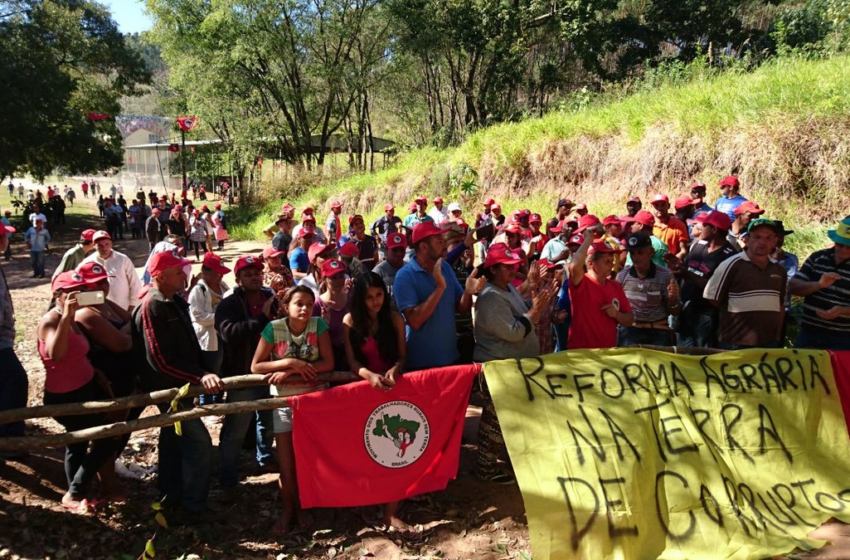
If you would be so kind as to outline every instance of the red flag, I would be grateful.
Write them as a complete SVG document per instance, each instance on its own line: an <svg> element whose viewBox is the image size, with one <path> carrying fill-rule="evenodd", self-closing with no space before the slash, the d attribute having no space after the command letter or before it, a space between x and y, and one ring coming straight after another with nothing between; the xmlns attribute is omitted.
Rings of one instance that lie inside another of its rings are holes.
<svg viewBox="0 0 850 560"><path fill-rule="evenodd" d="M419 371L402 375L393 389L385 393L374 389L365 381L338 387L322 392L292 397L294 430L293 434L300 501L304 507L346 507L384 503L442 489L457 475L461 440L466 409L473 379L480 368L474 364Z"/></svg>
<svg viewBox="0 0 850 560"><path fill-rule="evenodd" d="M175 143L171 143L168 147L168 151L174 153L180 152L180 148L179 144Z"/></svg>
<svg viewBox="0 0 850 560"><path fill-rule="evenodd" d="M178 125L182 130L187 132L193 129L197 126L198 122L197 117L193 116L185 116L183 117L178 117L177 120Z"/></svg>
<svg viewBox="0 0 850 560"><path fill-rule="evenodd" d="M829 351L834 378L848 429L848 434L850 434L850 351Z"/></svg>
<svg viewBox="0 0 850 560"><path fill-rule="evenodd" d="M88 114L88 118L93 121L106 120L111 118L111 115L102 113L97 113L89 112Z"/></svg>

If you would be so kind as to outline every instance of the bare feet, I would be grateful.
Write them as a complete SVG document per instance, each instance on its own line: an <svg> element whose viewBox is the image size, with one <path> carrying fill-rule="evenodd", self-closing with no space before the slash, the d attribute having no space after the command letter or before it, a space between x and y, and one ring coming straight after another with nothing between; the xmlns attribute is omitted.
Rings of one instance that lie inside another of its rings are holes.
<svg viewBox="0 0 850 560"><path fill-rule="evenodd" d="M393 514L392 516L385 516L383 520L384 524L388 527L392 527L399 531L406 531L410 529L409 525Z"/></svg>
<svg viewBox="0 0 850 560"><path fill-rule="evenodd" d="M69 492L62 496L61 505L66 509L75 513L82 514L87 514L92 512L97 504L93 501L83 498L79 498L72 496Z"/></svg>

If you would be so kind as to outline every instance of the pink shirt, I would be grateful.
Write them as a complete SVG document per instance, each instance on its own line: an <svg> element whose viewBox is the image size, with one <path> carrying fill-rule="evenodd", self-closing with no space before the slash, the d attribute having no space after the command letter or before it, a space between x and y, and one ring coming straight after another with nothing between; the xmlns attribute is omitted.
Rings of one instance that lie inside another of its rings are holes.
<svg viewBox="0 0 850 560"><path fill-rule="evenodd" d="M94 376L94 369L87 356L90 346L84 335L70 331L69 336L68 351L62 360L58 361L53 360L47 354L44 340L38 339L38 351L46 371L45 391L52 393L66 393L78 389L88 383Z"/></svg>

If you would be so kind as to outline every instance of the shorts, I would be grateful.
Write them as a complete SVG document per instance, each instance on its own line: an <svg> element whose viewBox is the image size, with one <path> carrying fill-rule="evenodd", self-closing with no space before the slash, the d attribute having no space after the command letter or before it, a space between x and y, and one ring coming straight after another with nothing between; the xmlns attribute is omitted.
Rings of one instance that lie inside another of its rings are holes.
<svg viewBox="0 0 850 560"><path fill-rule="evenodd" d="M274 434L282 433L288 433L292 432L292 419L293 415L291 407L285 407L283 408L274 409L273 415Z"/></svg>

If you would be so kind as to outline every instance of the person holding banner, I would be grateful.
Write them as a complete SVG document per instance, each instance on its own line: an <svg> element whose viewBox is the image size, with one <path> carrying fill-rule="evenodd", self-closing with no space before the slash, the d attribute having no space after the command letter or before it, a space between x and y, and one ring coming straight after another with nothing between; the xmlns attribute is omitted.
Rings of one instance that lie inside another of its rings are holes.
<svg viewBox="0 0 850 560"><path fill-rule="evenodd" d="M614 263L614 249L603 241L594 241L593 231L586 231L582 242L569 265L569 279L568 287L572 310L572 320L569 331L568 348L572 350L590 348L614 348L617 343L617 326L633 326L634 318L631 306L621 284L610 278ZM600 222L590 228L601 232L603 227Z"/></svg>
<svg viewBox="0 0 850 560"><path fill-rule="evenodd" d="M387 392L393 388L404 367L406 350L404 322L400 314L392 310L390 298L387 288L380 276L374 272L366 272L356 281L352 293L350 312L346 314L343 320L344 343L348 366L376 390ZM408 526L397 515L399 501L385 503L383 521L386 526L404 530Z"/></svg>
<svg viewBox="0 0 850 560"><path fill-rule="evenodd" d="M251 373L264 374L274 396L287 396L293 394L292 389L281 383L292 375L300 375L305 382L313 383L318 373L333 371L334 364L332 346L327 323L320 317L312 317L316 297L312 289L300 285L289 289L281 303L285 310L284 318L270 322L264 328L251 364ZM274 426L280 471L279 488L284 507L271 532L277 536L284 536L289 532L291 521L296 518L300 526L305 527L312 523L311 517L299 508L294 450L292 438L292 409L288 407L274 410ZM314 386L315 390L327 389L328 384Z"/></svg>
<svg viewBox="0 0 850 560"><path fill-rule="evenodd" d="M488 281L476 300L474 329L476 344L473 357L476 362L513 358L518 359L539 356L539 340L534 327L549 308L549 303L557 286L556 281L544 285L539 292L535 292L535 287L531 287L532 303L530 309L515 285L516 266L524 260L519 251L513 251L506 243L496 243L488 250L482 273ZM512 475L498 471L498 458L505 446L492 398L483 377L481 377L481 391L484 401L479 427L477 464L475 474L479 479L507 485L515 480Z"/></svg>

